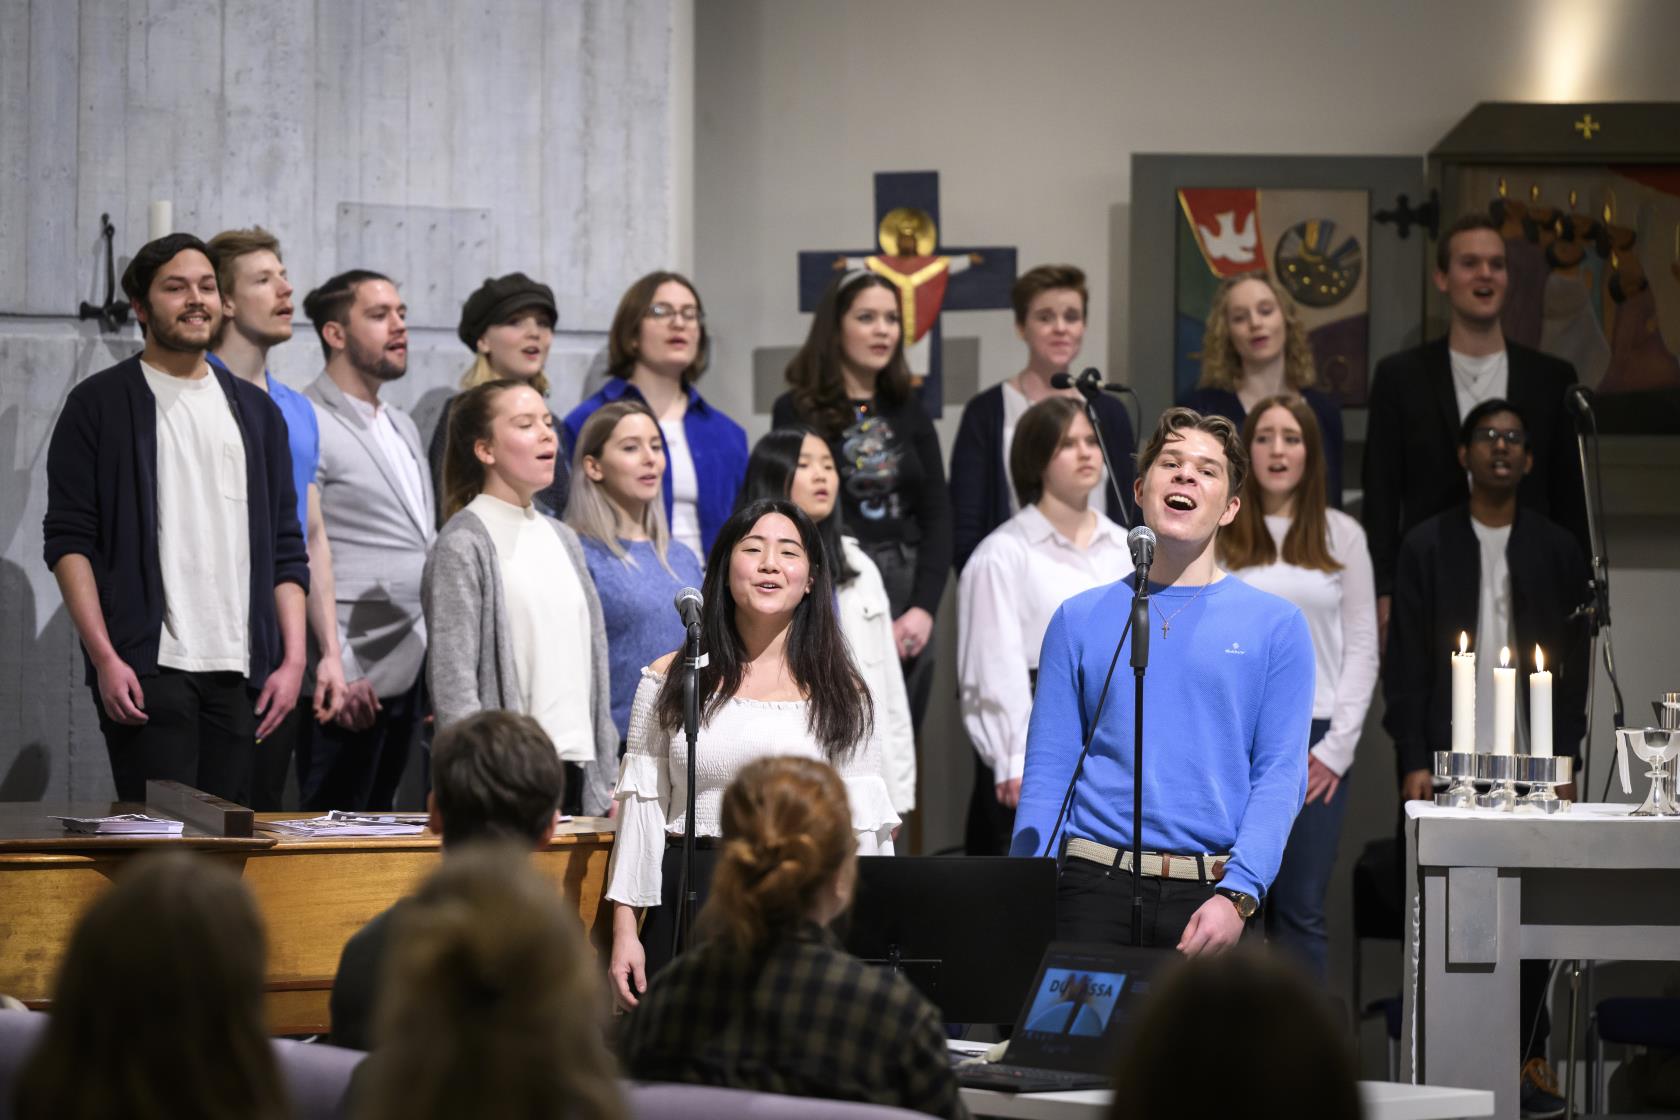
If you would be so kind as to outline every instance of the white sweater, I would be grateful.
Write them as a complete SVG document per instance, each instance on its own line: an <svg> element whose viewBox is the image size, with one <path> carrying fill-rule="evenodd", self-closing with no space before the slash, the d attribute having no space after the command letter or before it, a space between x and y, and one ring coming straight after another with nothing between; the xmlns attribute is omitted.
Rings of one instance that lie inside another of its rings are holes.
<svg viewBox="0 0 1680 1120"><path fill-rule="evenodd" d="M1373 571L1363 528L1350 516L1332 508L1327 511L1330 554L1343 568L1336 573L1307 569L1277 561L1270 565L1243 569L1233 573L1251 585L1290 601L1303 611L1314 646L1316 673L1313 719L1330 719L1330 729L1310 753L1340 776L1352 763L1377 678L1379 662ZM1286 516L1266 516L1265 522L1280 552L1291 520Z"/></svg>
<svg viewBox="0 0 1680 1120"><path fill-rule="evenodd" d="M914 733L906 688L893 639L890 605L879 570L853 537L840 538L847 563L859 575L837 592L840 627L872 698L876 734L880 743L883 773L894 807L900 814L915 808L917 771Z"/></svg>

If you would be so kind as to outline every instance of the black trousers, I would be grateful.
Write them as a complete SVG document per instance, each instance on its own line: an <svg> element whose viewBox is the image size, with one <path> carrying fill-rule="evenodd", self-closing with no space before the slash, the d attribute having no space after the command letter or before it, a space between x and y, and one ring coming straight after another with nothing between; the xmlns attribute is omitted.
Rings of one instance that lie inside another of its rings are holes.
<svg viewBox="0 0 1680 1120"><path fill-rule="evenodd" d="M370 728L354 732L336 723L313 725L313 734L300 743L297 760L302 808L316 812L338 809L361 811L394 809L396 791L426 714L423 671L409 690L394 697L380 697L381 708ZM418 805L403 808L418 810Z"/></svg>
<svg viewBox="0 0 1680 1120"><path fill-rule="evenodd" d="M680 921L682 894L680 883L682 867L682 847L680 843L667 843L661 866L661 905L648 909L640 931L640 939L644 948L646 975L650 981L672 958L673 939ZM694 855L696 884L696 917L707 900L710 882L717 863L718 852L713 839L705 838L698 843Z"/></svg>
<svg viewBox="0 0 1680 1120"><path fill-rule="evenodd" d="M287 782L294 756L305 753L301 742L313 733L314 724L311 695L300 690L298 703L278 728L256 746L250 807L259 812L285 811L289 807L284 804Z"/></svg>
<svg viewBox="0 0 1680 1120"><path fill-rule="evenodd" d="M256 695L240 672L191 672L162 668L157 675L140 678L147 722L136 727L118 724L107 717L96 686L91 690L109 755L118 800L144 803L147 780L174 780L242 805L249 802L255 748L254 739L257 721L254 711Z"/></svg>
<svg viewBox="0 0 1680 1120"><path fill-rule="evenodd" d="M1056 939L1130 946L1132 933L1132 885L1130 872L1078 859L1065 859L1057 890ZM1177 945L1188 922L1197 909L1214 895L1214 883L1144 877L1139 880L1143 900L1141 945L1148 947L1172 948Z"/></svg>
<svg viewBox="0 0 1680 1120"><path fill-rule="evenodd" d="M965 835L965 853L971 855L998 856L1008 855L1012 839L1015 815L1015 810L998 802L995 788L997 781L993 770L975 753L975 777L968 810Z"/></svg>
<svg viewBox="0 0 1680 1120"><path fill-rule="evenodd" d="M891 615L895 620L909 608L915 580L918 550L916 545L903 542L862 542L863 549L878 566L888 598ZM916 657L899 662L905 680L913 727L918 737L931 692L934 664L933 642L931 633L929 642Z"/></svg>

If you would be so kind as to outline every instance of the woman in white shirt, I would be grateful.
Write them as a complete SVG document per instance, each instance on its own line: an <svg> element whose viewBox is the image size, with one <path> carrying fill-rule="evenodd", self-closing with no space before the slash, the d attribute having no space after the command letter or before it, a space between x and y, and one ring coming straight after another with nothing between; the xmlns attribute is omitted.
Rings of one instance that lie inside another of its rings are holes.
<svg viewBox="0 0 1680 1120"><path fill-rule="evenodd" d="M1036 670L1044 633L1056 608L1071 595L1121 579L1133 571L1123 528L1091 506L1091 495L1104 474L1098 440L1079 402L1059 395L1033 404L1020 418L1010 450L1010 476L1022 510L982 540L963 569L959 582L958 678L964 725L976 752L976 778L969 811L966 845L969 854L1004 855L1008 852L1020 790Z"/></svg>
<svg viewBox="0 0 1680 1120"><path fill-rule="evenodd" d="M892 854L892 831L899 822L884 781L867 691L836 623L832 580L817 528L798 506L785 499L755 501L736 511L722 526L708 563L701 626L706 663L699 670L700 719L697 748L694 833L698 841L721 835L720 808L723 792L743 764L766 755L812 757L834 764L846 783L860 855ZM615 904L610 974L616 997L634 1007L650 976L669 958L676 921L688 784L687 740L682 726L683 676L676 651L646 667L632 707L628 745L615 794L619 824L604 896ZM702 900L716 849L702 844L696 860L697 888ZM652 908L639 934L637 908Z"/></svg>
<svg viewBox="0 0 1680 1120"><path fill-rule="evenodd" d="M505 709L531 715L549 736L566 768L565 812L599 814L606 812L617 761L617 733L612 723L609 670L602 611L577 534L535 507L534 498L552 484L559 444L550 412L541 394L524 382L504 378L476 385L456 397L450 413L443 464L445 524L433 545L423 573L422 600L429 639L428 682L438 729L482 709ZM552 640L555 634L592 635L588 643Z"/></svg>
<svg viewBox="0 0 1680 1120"><path fill-rule="evenodd" d="M915 807L917 767L914 735L908 697L894 645L890 602L878 568L854 537L845 534L838 504L839 474L827 441L805 428L776 428L757 442L750 455L741 500L743 504L762 498L789 498L816 523L831 564L841 631L872 697L886 780L895 810L902 816Z"/></svg>
<svg viewBox="0 0 1680 1120"><path fill-rule="evenodd" d="M1314 645L1316 680L1305 803L1294 823L1277 877L1265 898L1266 935L1294 953L1322 980L1325 974L1326 934L1324 899L1335 860L1346 800L1346 775L1354 756L1378 673L1378 646L1373 573L1364 532L1355 519L1327 505L1325 454L1314 409L1298 395L1286 393L1262 399L1249 411L1243 432L1252 460L1236 518L1219 536L1220 563L1247 583L1293 602L1305 615Z"/></svg>

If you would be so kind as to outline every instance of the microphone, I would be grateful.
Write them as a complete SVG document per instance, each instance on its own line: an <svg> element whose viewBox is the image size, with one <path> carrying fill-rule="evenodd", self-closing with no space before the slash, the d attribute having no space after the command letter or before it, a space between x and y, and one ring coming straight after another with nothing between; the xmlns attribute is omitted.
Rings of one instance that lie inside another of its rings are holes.
<svg viewBox="0 0 1680 1120"><path fill-rule="evenodd" d="M1129 386L1105 382L1100 372L1095 367L1088 367L1075 378L1066 371L1059 372L1051 376L1051 387L1059 389L1075 388L1088 397L1095 396L1104 391L1120 393L1132 393Z"/></svg>
<svg viewBox="0 0 1680 1120"><path fill-rule="evenodd" d="M1584 385L1577 383L1571 383L1566 390L1566 403L1572 408L1583 416L1591 419L1593 412L1592 402L1594 395L1591 389Z"/></svg>
<svg viewBox="0 0 1680 1120"><path fill-rule="evenodd" d="M700 625L700 616L703 600L701 592L694 587L684 587L675 595L674 606L681 617L685 629Z"/></svg>
<svg viewBox="0 0 1680 1120"><path fill-rule="evenodd" d="M1127 541L1134 565L1137 571L1139 587L1146 588L1148 573L1152 564L1157 540L1156 534L1147 525L1139 524L1129 531Z"/></svg>

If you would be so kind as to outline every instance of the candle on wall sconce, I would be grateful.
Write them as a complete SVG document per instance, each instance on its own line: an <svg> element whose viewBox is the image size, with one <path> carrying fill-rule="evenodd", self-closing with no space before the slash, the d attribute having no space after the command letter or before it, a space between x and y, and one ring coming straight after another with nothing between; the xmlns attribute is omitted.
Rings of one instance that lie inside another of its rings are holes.
<svg viewBox="0 0 1680 1120"><path fill-rule="evenodd" d="M150 202L148 210L148 241L156 240L173 232L173 209L171 200L157 200Z"/></svg>

